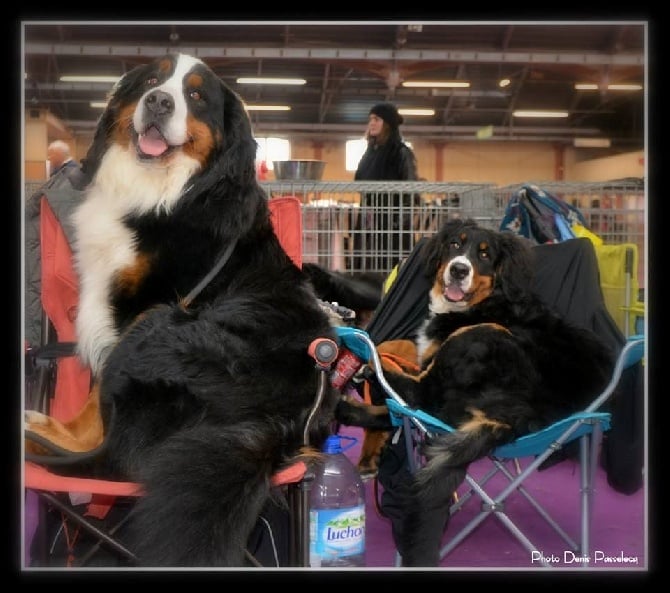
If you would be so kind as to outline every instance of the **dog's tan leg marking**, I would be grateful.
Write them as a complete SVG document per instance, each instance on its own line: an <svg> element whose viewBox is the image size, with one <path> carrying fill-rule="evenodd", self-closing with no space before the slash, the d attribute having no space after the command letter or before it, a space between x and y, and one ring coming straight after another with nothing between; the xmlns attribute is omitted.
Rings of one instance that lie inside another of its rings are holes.
<svg viewBox="0 0 670 593"><path fill-rule="evenodd" d="M364 434L364 440L361 448L361 452L357 466L360 474L376 474L378 470L379 460L382 450L391 433L388 431L381 430L365 429Z"/></svg>
<svg viewBox="0 0 670 593"><path fill-rule="evenodd" d="M422 365L432 358L433 358L436 353L442 345L442 343L435 341L431 341L429 345L428 345L423 353L421 363Z"/></svg>
<svg viewBox="0 0 670 593"><path fill-rule="evenodd" d="M346 402L350 405L354 407L363 408L369 413L373 415L388 415L388 408L384 405L378 405L368 404L356 398L346 394L345 394L340 398Z"/></svg>
<svg viewBox="0 0 670 593"><path fill-rule="evenodd" d="M25 416L25 429L35 433L53 443L59 447L74 452L83 452L88 451L100 445L103 439L103 427L100 412L99 392L97 384L95 385L80 413L72 420L66 423L62 423L54 418L34 411L26 411ZM38 454L49 454L48 450L26 438L26 451Z"/></svg>
<svg viewBox="0 0 670 593"><path fill-rule="evenodd" d="M467 432L471 432L479 430L485 426L491 427L494 431L501 429L509 429L510 425L487 417L483 411L475 408L467 408L467 410L472 416L472 418L458 426L458 430Z"/></svg>
<svg viewBox="0 0 670 593"><path fill-rule="evenodd" d="M477 327L489 327L495 330L503 331L511 335L511 333L509 329L499 324L491 322L485 322L483 323L461 327L450 334L443 343L439 343L433 340L425 351L423 357L423 364L427 360L433 359L421 373L414 375L403 373L406 377L410 378L417 382L420 382L432 368L434 364L434 355L442 346L445 342Z"/></svg>
<svg viewBox="0 0 670 593"><path fill-rule="evenodd" d="M509 329L497 323L491 322L486 322L468 326L464 326L456 330L450 334L446 339L449 340L458 336L466 332L479 327L489 327L495 330L503 331L511 335L511 333Z"/></svg>

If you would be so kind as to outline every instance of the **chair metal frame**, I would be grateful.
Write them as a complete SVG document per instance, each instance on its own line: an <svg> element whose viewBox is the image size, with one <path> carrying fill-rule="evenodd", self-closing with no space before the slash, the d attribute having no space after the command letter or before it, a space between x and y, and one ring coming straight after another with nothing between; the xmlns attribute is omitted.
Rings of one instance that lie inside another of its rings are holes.
<svg viewBox="0 0 670 593"><path fill-rule="evenodd" d="M449 511L453 516L473 494L479 496L482 501L480 511L457 533L450 537L440 550L440 559L444 559L453 550L489 516L496 516L517 541L531 554L542 549L525 535L508 514L504 503L513 492L520 493L556 533L579 556L588 557L592 549L591 534L592 513L595 500L595 477L603 433L610 428L611 413L602 411L604 405L616 390L625 369L643 360L645 355L645 339L643 335L635 335L628 338L618 356L608 384L582 412L572 414L541 430L521 437L510 443L496 448L488 457L492 464L491 469L478 480L467 472L465 480L469 489L453 503ZM579 440L578 461L579 465L580 527L577 542L550 515L526 486L526 480L555 452L574 440ZM384 376L380 358L372 341L364 331L360 330L347 337L364 345L380 385L389 396L386 401L394 424L402 428L411 473L415 472L423 463L416 444L422 439L436 432L445 431L454 432L454 428L425 412L412 409L390 385ZM496 475L503 475L507 480L505 488L495 495L490 495L483 487ZM527 457L533 460L522 470L510 471L507 464ZM552 566L542 555L537 561L544 567ZM400 566L401 558L397 553L396 564Z"/></svg>

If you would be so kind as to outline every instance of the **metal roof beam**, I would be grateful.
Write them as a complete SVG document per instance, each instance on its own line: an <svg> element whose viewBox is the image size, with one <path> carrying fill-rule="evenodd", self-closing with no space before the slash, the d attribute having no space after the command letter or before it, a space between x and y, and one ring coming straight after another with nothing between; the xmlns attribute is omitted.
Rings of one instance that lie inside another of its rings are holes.
<svg viewBox="0 0 670 593"><path fill-rule="evenodd" d="M350 133L360 137L361 131L361 124L312 124L263 122L255 125L264 130L281 131L328 132ZM597 128L564 128L547 126L539 127L517 127L512 133L516 136L540 136L545 135L568 136L586 136L602 134L602 131ZM419 125L403 124L403 135L410 136L414 134L421 136L428 134L455 134L474 135L482 126L430 125ZM67 125L79 128L92 128L96 126L96 122L85 120L68 120ZM500 126L494 126L494 130L498 136L508 135L507 128Z"/></svg>
<svg viewBox="0 0 670 593"><path fill-rule="evenodd" d="M98 57L155 58L170 53L181 52L205 59L215 58L248 59L346 60L383 61L500 63L604 66L644 66L644 53L627 53L613 54L604 52L590 53L565 51L559 52L533 51L524 52L512 51L415 50L405 49L395 50L356 48L289 48L197 46L135 45L118 44L114 45L27 42L24 47L26 55L61 55Z"/></svg>

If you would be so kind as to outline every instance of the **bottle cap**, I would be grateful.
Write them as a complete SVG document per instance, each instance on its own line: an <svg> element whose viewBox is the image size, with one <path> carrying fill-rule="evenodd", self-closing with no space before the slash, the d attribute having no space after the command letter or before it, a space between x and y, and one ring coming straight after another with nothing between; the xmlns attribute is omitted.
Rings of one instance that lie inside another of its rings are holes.
<svg viewBox="0 0 670 593"><path fill-rule="evenodd" d="M335 454L342 453L341 441L339 435L330 435L326 440L322 450L324 453L331 454Z"/></svg>
<svg viewBox="0 0 670 593"><path fill-rule="evenodd" d="M326 440L321 451L334 454L339 453L343 453L353 447L358 441L357 437L352 437L341 434L331 434ZM341 442L343 441L349 441L349 444L343 447Z"/></svg>

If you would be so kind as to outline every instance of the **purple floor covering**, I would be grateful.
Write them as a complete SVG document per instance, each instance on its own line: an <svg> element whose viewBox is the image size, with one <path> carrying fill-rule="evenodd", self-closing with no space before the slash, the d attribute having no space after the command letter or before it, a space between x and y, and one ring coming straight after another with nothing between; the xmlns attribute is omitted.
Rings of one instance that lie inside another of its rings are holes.
<svg viewBox="0 0 670 593"><path fill-rule="evenodd" d="M647 502L646 487L631 495L625 495L614 490L608 485L605 473L599 467L596 479L596 490L591 533L591 550L589 562L579 559L566 543L553 531L523 497L515 491L507 500L505 510L520 529L538 548L537 553L529 553L510 533L497 517L489 516L449 554L443 558L440 567L447 570L504 570L525 571L546 570L537 558L541 554L552 569L567 571L648 571ZM579 541L580 511L579 488L579 468L576 461L566 460L528 478L526 484L547 511L567 532L573 539ZM380 515L374 501L374 479L366 480L366 567L395 567L395 554L390 521ZM479 499L472 498L452 516L445 534L445 542L479 511ZM486 489L489 494L499 492L507 483L505 477L491 479ZM470 473L474 476L480 475L488 468L481 461L471 466ZM359 429L343 427L341 433L361 438ZM360 439L359 443L346 452L353 461L358 459Z"/></svg>

